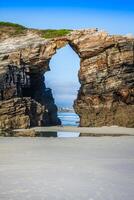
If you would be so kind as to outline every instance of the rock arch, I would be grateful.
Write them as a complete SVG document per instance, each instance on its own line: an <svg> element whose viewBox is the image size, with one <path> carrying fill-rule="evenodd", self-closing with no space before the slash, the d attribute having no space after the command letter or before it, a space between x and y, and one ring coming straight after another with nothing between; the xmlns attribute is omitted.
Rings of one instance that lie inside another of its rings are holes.
<svg viewBox="0 0 134 200"><path fill-rule="evenodd" d="M81 85L78 95L76 102L75 100L74 108L76 112L80 117L80 126L92 126L117 125L130 127L134 127L134 90L133 86L134 68L134 38L131 38L123 36L110 36L105 32L94 29L87 30L72 31L69 35L62 37L47 40L42 38L38 35L29 33L24 36L14 38L10 38L0 42L0 88L1 92L0 113L0 127L5 128L27 128L31 126L35 126L60 124L56 112L57 112L51 92L46 89L43 78L44 73L49 70L49 64L50 60L55 53L57 49L61 48L67 44L80 56L80 63L79 78ZM51 110L51 116L48 108L52 102L54 106ZM20 81L19 79L19 75L21 75ZM10 81L6 79L10 77Z"/></svg>

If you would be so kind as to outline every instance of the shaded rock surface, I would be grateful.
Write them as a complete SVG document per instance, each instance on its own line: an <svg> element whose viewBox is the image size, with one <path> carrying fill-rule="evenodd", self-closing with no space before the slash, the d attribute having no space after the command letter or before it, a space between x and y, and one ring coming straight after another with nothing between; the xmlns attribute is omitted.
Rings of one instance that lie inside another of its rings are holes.
<svg viewBox="0 0 134 200"><path fill-rule="evenodd" d="M7 105L12 108L15 104L10 104L14 99L19 97L23 103L23 97L29 98L45 109L41 111L42 120L38 119L37 118L36 123L41 126L46 125L53 125L60 124L60 121L57 116L57 108L53 100L51 89L47 89L44 82L44 73L49 70L49 64L50 60L55 53L57 49L69 44L79 56L81 60L79 74L79 79L81 86L77 98L74 103L74 108L76 112L80 117L80 126L93 126L116 125L130 127L134 127L134 38L126 37L128 36L109 35L105 32L94 29L87 30L79 30L73 31L69 34L63 37L48 39L42 39L39 34L28 31L24 36L1 39L0 46L0 97L1 101L0 114L0 127L5 127L4 117L7 116L12 123L12 116L18 118L23 116L25 122L22 124L27 124L26 127L31 126L32 122L30 123L28 118L32 119L24 113L19 115L17 111L13 113L8 111L3 112L2 109ZM14 128L16 129L16 125L8 125ZM18 123L17 127L22 128L20 123ZM19 105L15 108L19 110ZM9 122L8 122L10 124L14 124Z"/></svg>
<svg viewBox="0 0 134 200"><path fill-rule="evenodd" d="M12 99L5 101L0 102L0 127L4 129L17 128L28 128L32 126L41 126L42 121L43 119L43 115L45 111L45 110L44 106L43 106L32 99L30 98L12 98Z"/></svg>

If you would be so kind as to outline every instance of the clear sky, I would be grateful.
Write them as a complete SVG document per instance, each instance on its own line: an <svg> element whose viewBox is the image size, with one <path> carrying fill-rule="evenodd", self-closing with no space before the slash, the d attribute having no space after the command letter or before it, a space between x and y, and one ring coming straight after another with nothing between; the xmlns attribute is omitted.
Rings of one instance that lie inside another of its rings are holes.
<svg viewBox="0 0 134 200"><path fill-rule="evenodd" d="M0 21L8 21L18 23L28 27L39 28L51 28L55 29L64 28L74 29L89 28L97 27L97 28L106 30L111 34L125 34L130 33L134 34L134 0L70 0L32 0L0 0ZM76 95L76 90L79 86L77 76L75 76L78 72L78 58L74 56L74 54L71 49L65 48L59 52L55 58L54 57L51 63L52 67L51 75L47 74L47 82L54 90L54 94L57 98L56 102L61 105L71 105ZM61 70L63 75L62 74L61 81L58 77ZM62 80L64 76L64 84L61 84ZM59 71L57 70L57 66L59 67ZM52 79L56 81L54 83ZM72 71L69 70L72 68ZM66 92L66 94L62 94ZM69 76L70 73L70 79Z"/></svg>
<svg viewBox="0 0 134 200"><path fill-rule="evenodd" d="M80 64L80 59L77 54L73 51L69 45L67 45L67 46L63 48L58 50L56 54L52 57L50 64L51 71L46 73L45 77L46 81L46 86L52 88L53 90L53 94L55 98L56 103L58 106L62 106L67 107L65 106L71 107L73 103L73 102L76 98L78 90L80 86L78 79L78 72Z"/></svg>
<svg viewBox="0 0 134 200"><path fill-rule="evenodd" d="M129 33L134 33L134 28L133 24L134 18L134 0L91 0L48 0L7 0L0 0L0 20L17 22L27 26L38 28L70 28L77 29L82 28L97 27L106 30L111 33L118 33L122 34Z"/></svg>

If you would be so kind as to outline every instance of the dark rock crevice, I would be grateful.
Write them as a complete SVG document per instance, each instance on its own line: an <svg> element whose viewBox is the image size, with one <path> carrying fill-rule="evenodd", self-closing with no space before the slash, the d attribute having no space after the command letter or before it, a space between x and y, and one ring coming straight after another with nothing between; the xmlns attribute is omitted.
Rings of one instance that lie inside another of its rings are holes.
<svg viewBox="0 0 134 200"><path fill-rule="evenodd" d="M9 65L7 73L6 72L4 80L3 82L3 86L1 83L0 94L0 100L2 101L1 106L6 104L2 103L8 101L6 100L14 99L15 105L13 104L16 108L16 103L19 109L20 104L21 100L23 102L23 106L27 109L22 113L30 119L23 122L27 124L21 124L26 128L36 126L48 126L59 125L62 123L61 122L57 115L57 108L54 102L52 92L50 88L46 88L44 80L44 74L42 73L31 73L28 68L24 66L18 67L13 65ZM21 126L14 123L14 127L13 126L13 122L10 123L11 120L9 120L9 125L7 122L6 126L9 127L14 128L18 128ZM18 113L14 110L13 117L17 117L17 116L21 118ZM10 113L8 114L7 112L7 118L9 118ZM16 102L16 101L19 97L21 99L20 100ZM27 106L27 101L31 104ZM2 112L1 115L0 119L2 120ZM43 112L38 111L40 106L40 110ZM9 112L10 110L11 109L6 110Z"/></svg>

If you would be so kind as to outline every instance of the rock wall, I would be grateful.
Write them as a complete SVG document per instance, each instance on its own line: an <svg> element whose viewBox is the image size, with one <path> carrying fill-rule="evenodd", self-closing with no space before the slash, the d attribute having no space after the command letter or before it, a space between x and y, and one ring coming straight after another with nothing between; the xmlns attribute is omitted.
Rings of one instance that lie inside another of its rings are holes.
<svg viewBox="0 0 134 200"><path fill-rule="evenodd" d="M54 102L51 89L47 88L46 87L44 81L44 74L38 73L29 73L29 71L26 71L25 67L21 67L20 69L13 65L9 65L8 68L9 68L7 73L6 73L2 83L0 86L0 127L8 129L13 128L27 128L35 126L44 126L57 125L62 124L57 116L57 108Z"/></svg>
<svg viewBox="0 0 134 200"><path fill-rule="evenodd" d="M56 125L61 123L57 116L57 108L53 100L51 89L46 88L44 81L44 73L49 70L49 64L50 60L55 53L57 49L69 44L79 56L81 60L79 74L79 79L81 86L77 98L74 103L74 108L76 112L80 117L80 126L92 126L117 125L129 127L134 127L134 45L134 38L131 38L123 36L110 36L105 32L94 29L87 30L73 31L67 36L50 39L43 39L40 36L29 31L25 36L10 38L1 40L0 45L0 97L1 101L0 108L0 127L5 127L4 123L5 115L8 119L8 127L15 128L19 128L33 126ZM20 102L21 100L24 108L28 107L22 102L27 98L39 106L41 110L40 115L36 110L32 116L31 111L27 113L18 112ZM29 118L23 127L22 124L12 125L15 123L10 123L12 116L16 116L19 119L22 115ZM12 112L11 107L15 105L12 102L19 98L19 102L16 106L16 111ZM38 116L33 124L32 117L37 115ZM10 108L3 113L5 105Z"/></svg>
<svg viewBox="0 0 134 200"><path fill-rule="evenodd" d="M27 128L31 126L41 126L41 125L43 118L43 114L45 110L43 106L42 106L38 103L30 98L12 98L12 99L5 101L1 101L0 104L0 127L4 129L21 128Z"/></svg>
<svg viewBox="0 0 134 200"><path fill-rule="evenodd" d="M57 108L55 104L51 89L46 88L45 84L44 75L45 71L49 69L48 68L49 58L45 59L46 60L41 60L41 54L44 48L41 46L42 42L44 47L44 41L40 37L36 35L34 36L30 34L21 38L8 39L0 44L0 49L2 50L0 53L0 103L1 101L0 108L0 128L28 128L32 126L41 126L60 125L61 123L60 119L57 116ZM30 108L28 113L24 113L27 108L24 99L28 98L30 102ZM14 106L14 100L15 102L15 109L12 113L11 107ZM41 113L38 112L38 107L40 107ZM23 112L19 111L23 106ZM20 120L26 116L26 120ZM17 100L19 97L19 103ZM34 106L32 105L34 101ZM37 107L37 109L34 108Z"/></svg>
<svg viewBox="0 0 134 200"><path fill-rule="evenodd" d="M75 111L79 114L80 118L80 126L107 126L116 125L130 127L134 127L134 38L129 38L121 36L110 36L105 33L101 32L96 32L90 36L86 33L81 36L78 41L74 39L73 43L78 51L81 58L81 64L79 73L79 77L81 85L78 95L78 97L74 105Z"/></svg>

